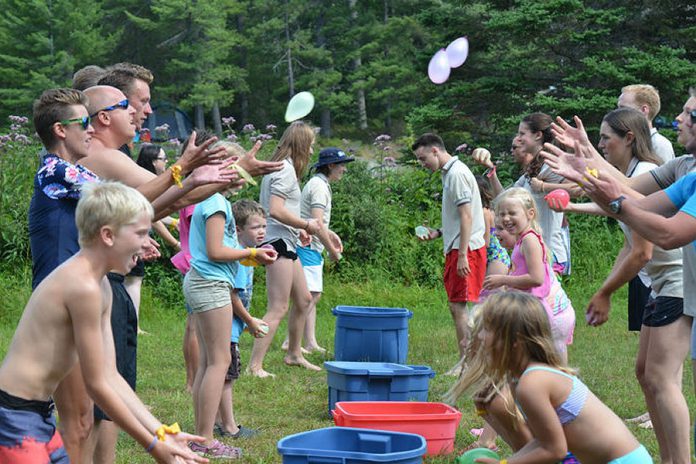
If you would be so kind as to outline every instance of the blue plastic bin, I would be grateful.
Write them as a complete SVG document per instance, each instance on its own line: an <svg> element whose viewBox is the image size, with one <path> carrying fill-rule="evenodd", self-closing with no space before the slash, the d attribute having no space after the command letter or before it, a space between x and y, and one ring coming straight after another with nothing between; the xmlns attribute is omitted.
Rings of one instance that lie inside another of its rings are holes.
<svg viewBox="0 0 696 464"><path fill-rule="evenodd" d="M359 361L401 363L406 363L408 351L408 320L414 315L409 309L351 306L337 306L332 311L336 318L336 325L334 347L335 361Z"/></svg>
<svg viewBox="0 0 696 464"><path fill-rule="evenodd" d="M422 464L422 457L426 450L426 441L422 436L414 434L366 429L339 427L331 427L290 435L281 439L277 444L278 451L282 457L282 464L351 464L374 463L412 464Z"/></svg>
<svg viewBox="0 0 696 464"><path fill-rule="evenodd" d="M377 363L332 361L323 363L327 373L328 395L328 404L329 414L337 401L428 401L429 383L436 373L428 366L404 365L389 363Z"/></svg>

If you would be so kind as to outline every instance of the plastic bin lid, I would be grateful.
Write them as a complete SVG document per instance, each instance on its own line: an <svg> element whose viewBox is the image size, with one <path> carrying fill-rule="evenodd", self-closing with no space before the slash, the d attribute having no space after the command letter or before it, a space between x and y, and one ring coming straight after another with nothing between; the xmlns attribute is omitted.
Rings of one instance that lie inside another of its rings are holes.
<svg viewBox="0 0 696 464"><path fill-rule="evenodd" d="M335 315L342 315L368 317L403 317L412 318L413 314L410 310L403 308L375 307L353 306L337 306L332 309L332 313Z"/></svg>
<svg viewBox="0 0 696 464"><path fill-rule="evenodd" d="M278 452L282 455L306 456L360 460L372 462L396 462L400 460L422 456L426 451L427 441L420 435L409 433L345 427L330 427L300 433L287 436L278 441L277 446ZM332 442L353 443L355 439L368 442L370 441L387 443L392 440L396 441L396 451L378 452L351 450L329 449Z"/></svg>
<svg viewBox="0 0 696 464"><path fill-rule="evenodd" d="M360 375L371 375L375 376L380 375L400 376L423 375L427 375L434 376L434 372L429 366L411 365L404 365L392 363L364 362L334 361L328 361L323 363L327 371L341 374Z"/></svg>

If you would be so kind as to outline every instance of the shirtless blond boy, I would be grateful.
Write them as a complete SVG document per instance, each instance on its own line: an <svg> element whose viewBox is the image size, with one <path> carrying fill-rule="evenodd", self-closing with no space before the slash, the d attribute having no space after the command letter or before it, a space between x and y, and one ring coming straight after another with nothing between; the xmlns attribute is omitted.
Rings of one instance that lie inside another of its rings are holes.
<svg viewBox="0 0 696 464"><path fill-rule="evenodd" d="M63 377L78 361L90 396L130 435L150 453L157 462L206 462L186 448L187 441L200 441L201 438L166 428L152 416L116 370L113 339L110 326L111 290L106 275L112 268L126 274L149 244L148 236L153 210L145 198L135 190L118 183L106 182L85 185L75 214L81 248L78 253L53 271L34 291L25 308L6 356L0 368L0 462L21 462L26 463L69 462L56 429L51 396Z"/></svg>

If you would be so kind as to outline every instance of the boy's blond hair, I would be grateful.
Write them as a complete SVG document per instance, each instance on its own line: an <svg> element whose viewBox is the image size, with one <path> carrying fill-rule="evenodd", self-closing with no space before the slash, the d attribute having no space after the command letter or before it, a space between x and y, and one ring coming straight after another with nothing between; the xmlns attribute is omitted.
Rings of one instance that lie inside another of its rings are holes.
<svg viewBox="0 0 696 464"><path fill-rule="evenodd" d="M80 246L83 246L90 243L98 237L100 229L107 225L112 226L118 229L123 226L134 222L141 213L146 212L151 218L155 215L152 206L140 192L119 182L106 181L85 184L81 191L81 197L78 203L75 215L75 219L78 230Z"/></svg>
<svg viewBox="0 0 696 464"><path fill-rule="evenodd" d="M638 105L646 105L649 109L648 117L651 122L658 114L661 108L661 105L659 93L657 89L651 85L647 84L635 84L626 86L621 89L622 93L629 93L633 94L635 100Z"/></svg>
<svg viewBox="0 0 696 464"><path fill-rule="evenodd" d="M237 143L225 140L221 140L212 144L211 148L216 148L221 146L225 148L226 151L229 156L235 156L241 158L245 156L246 150L242 146ZM198 144L202 143L197 140Z"/></svg>
<svg viewBox="0 0 696 464"><path fill-rule="evenodd" d="M236 225L241 229L245 227L249 219L253 216L259 216L264 218L266 217L266 213L262 206L257 201L246 199L242 199L235 202L232 206L232 210Z"/></svg>

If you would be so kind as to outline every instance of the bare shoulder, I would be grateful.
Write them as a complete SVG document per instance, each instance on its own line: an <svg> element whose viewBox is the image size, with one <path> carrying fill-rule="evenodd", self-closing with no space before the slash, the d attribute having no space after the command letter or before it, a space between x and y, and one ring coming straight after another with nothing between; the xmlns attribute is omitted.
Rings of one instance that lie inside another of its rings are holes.
<svg viewBox="0 0 696 464"><path fill-rule="evenodd" d="M102 307L104 302L110 295L111 291L106 276L93 275L86 264L78 259L72 259L50 276L52 286L56 292L60 295L63 302L70 311L85 305L90 307L97 306Z"/></svg>
<svg viewBox="0 0 696 464"><path fill-rule="evenodd" d="M532 371L521 377L515 391L518 401L522 404L538 401L539 397L550 397L554 379L553 377L553 373L542 371Z"/></svg>
<svg viewBox="0 0 696 464"><path fill-rule="evenodd" d="M523 252L527 252L535 250L541 250L541 244L537 236L533 233L529 233L523 237L521 243L521 247Z"/></svg>

